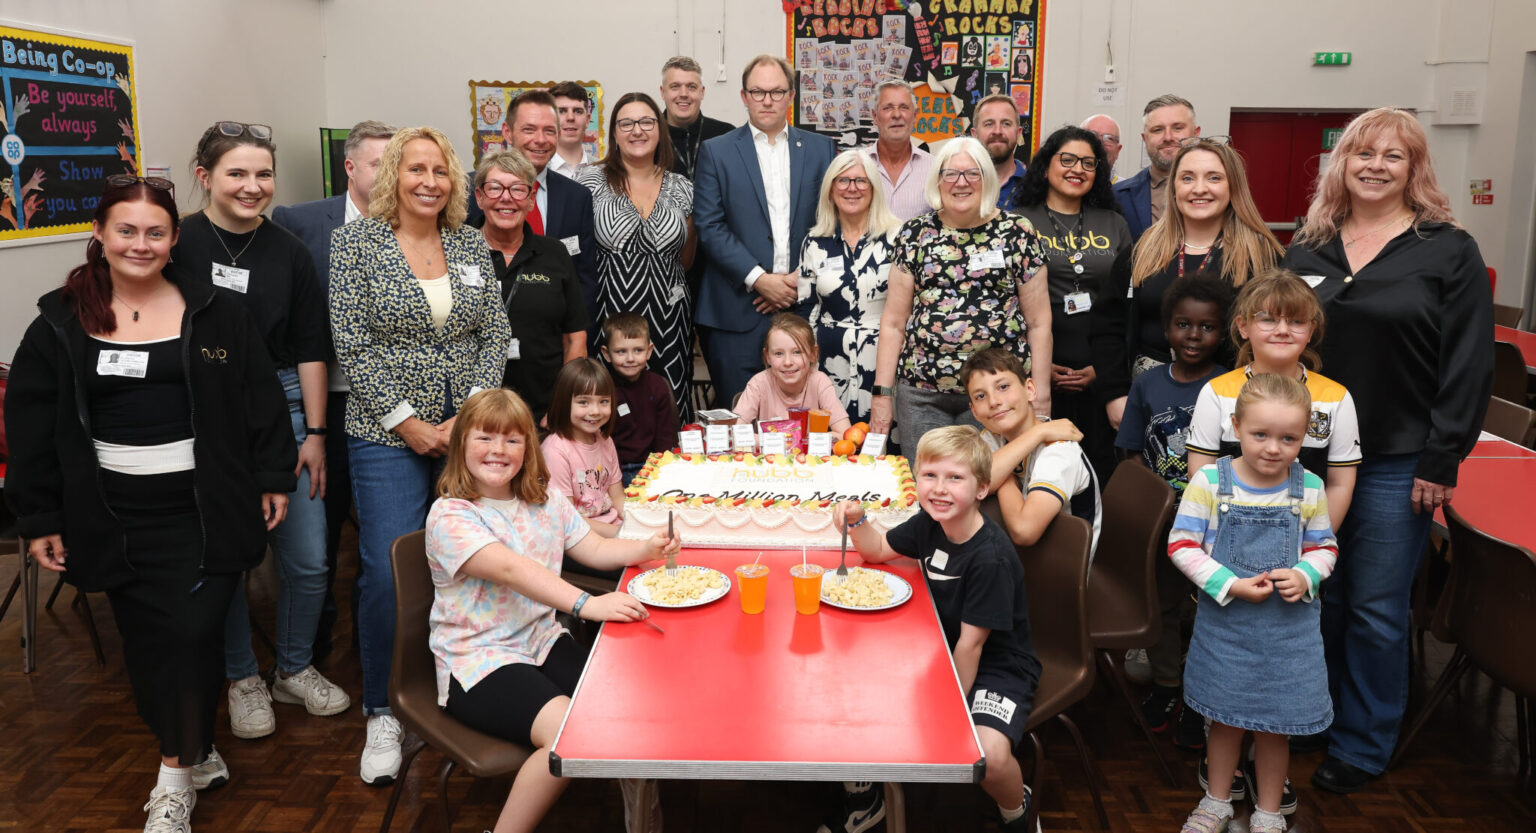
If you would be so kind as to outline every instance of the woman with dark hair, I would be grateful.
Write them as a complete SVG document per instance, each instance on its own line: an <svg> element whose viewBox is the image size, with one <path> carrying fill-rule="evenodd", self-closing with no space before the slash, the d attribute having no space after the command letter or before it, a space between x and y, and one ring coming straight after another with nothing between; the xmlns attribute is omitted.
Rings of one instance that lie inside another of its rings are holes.
<svg viewBox="0 0 1536 833"><path fill-rule="evenodd" d="M674 154L659 106L644 92L623 95L612 109L609 126L610 145L603 162L582 169L576 180L592 191L599 280L596 315L599 322L618 312L637 312L647 320L655 349L648 366L670 382L681 422L690 422L694 413L690 395L693 367L693 299L689 296L685 272L692 263L696 238L692 217L693 185L687 178L671 172Z"/></svg>
<svg viewBox="0 0 1536 833"><path fill-rule="evenodd" d="M225 642L229 721L234 736L253 740L276 731L273 700L304 705L311 715L336 715L350 707L349 696L314 669L312 651L324 599L326 578L325 449L329 333L324 297L309 250L295 235L262 216L273 200L276 150L269 126L221 120L204 131L194 154L194 173L205 195L205 209L185 218L172 256L190 279L234 290L252 312L285 393L295 441L299 444L298 488L290 495L287 518L269 537L279 579L275 640L275 677L269 690L252 647L250 615L243 586L237 586L226 623Z"/></svg>
<svg viewBox="0 0 1536 833"><path fill-rule="evenodd" d="M1076 126L1065 126L1052 133L1035 153L1015 194L1015 212L1029 219L1038 233L1046 259L1052 319L1053 347L1051 417L1070 419L1084 435L1081 444L1101 483L1106 482L1114 465L1114 431L1097 397L1096 376L1089 345L1090 313L1115 262L1134 242L1111 189L1107 157L1098 135Z"/></svg>
<svg viewBox="0 0 1536 833"><path fill-rule="evenodd" d="M63 287L38 300L39 315L24 334L10 374L5 410L10 452L6 497L33 559L80 589L108 593L138 710L157 738L162 766L148 803L146 831L188 832L197 790L224 782L229 772L213 748L214 725L224 674L224 622L241 573L262 561L268 532L282 522L295 481L296 452L291 425L262 334L239 302L168 264L180 223L168 179L113 176L95 212L85 263L71 271Z"/></svg>

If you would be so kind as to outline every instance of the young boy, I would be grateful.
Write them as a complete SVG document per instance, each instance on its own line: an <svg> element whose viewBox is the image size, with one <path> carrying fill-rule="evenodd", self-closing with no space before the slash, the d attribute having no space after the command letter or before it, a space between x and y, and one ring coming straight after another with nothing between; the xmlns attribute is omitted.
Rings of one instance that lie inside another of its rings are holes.
<svg viewBox="0 0 1536 833"><path fill-rule="evenodd" d="M903 555L920 560L976 728L987 763L982 788L999 806L1005 831L1023 831L1031 799L1013 751L1022 738L1042 668L1032 648L1022 565L1005 531L980 513L979 504L988 493L994 457L977 431L969 426L950 426L929 431L918 443L915 466L920 513L883 534L867 524L862 504L845 501L835 509L836 524L849 524L850 538L865 561L879 564ZM877 796L879 785L869 785Z"/></svg>
<svg viewBox="0 0 1536 833"><path fill-rule="evenodd" d="M1176 279L1163 294L1162 313L1165 335L1173 351L1173 363L1142 373L1133 382L1115 444L1117 448L1139 455L1140 460L1169 483L1180 496L1189 479L1186 445L1198 396L1207 382L1228 370L1214 361L1223 339L1234 291L1224 281L1203 274ZM1158 593L1163 615L1160 642L1144 651L1128 652L1125 667L1126 676L1138 682L1155 684L1141 708L1149 727L1156 732L1166 731L1179 708L1185 624L1193 621L1195 606L1184 577L1168 559L1159 559L1157 570ZM1187 708L1180 713L1173 740L1178 747L1197 749L1204 747L1204 722L1200 715Z"/></svg>
<svg viewBox="0 0 1536 833"><path fill-rule="evenodd" d="M991 347L973 354L961 368L960 379L970 400L971 413L986 430L981 436L993 453L988 485L996 493L1006 529L1013 542L1024 547L1034 544L1057 515L1070 513L1089 522L1093 529L1093 547L1097 543L1100 526L1099 488L1089 463L1077 441L1083 435L1067 420L1039 421L1031 405L1035 391L1028 366L1007 349Z"/></svg>
<svg viewBox="0 0 1536 833"><path fill-rule="evenodd" d="M664 451L676 445L679 423L670 385L663 377L647 368L653 349L646 320L639 313L623 312L609 317L603 324L605 343L601 350L602 358L611 366L616 396L614 404L616 420L612 434L625 486L629 483L642 466L650 453Z"/></svg>

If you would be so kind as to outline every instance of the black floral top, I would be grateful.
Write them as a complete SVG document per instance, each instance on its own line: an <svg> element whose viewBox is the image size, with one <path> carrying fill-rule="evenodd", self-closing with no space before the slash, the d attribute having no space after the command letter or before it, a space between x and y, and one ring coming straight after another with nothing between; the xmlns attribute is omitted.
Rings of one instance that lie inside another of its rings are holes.
<svg viewBox="0 0 1536 833"><path fill-rule="evenodd" d="M924 390L964 394L959 378L960 368L971 354L994 344L1010 348L1022 358L1027 357L1026 324L1020 308L1019 291L1046 261L1033 225L1023 217L1005 211L974 229L945 227L935 211L910 220L900 229L891 260L906 269L914 278L912 308L898 371L898 381Z"/></svg>

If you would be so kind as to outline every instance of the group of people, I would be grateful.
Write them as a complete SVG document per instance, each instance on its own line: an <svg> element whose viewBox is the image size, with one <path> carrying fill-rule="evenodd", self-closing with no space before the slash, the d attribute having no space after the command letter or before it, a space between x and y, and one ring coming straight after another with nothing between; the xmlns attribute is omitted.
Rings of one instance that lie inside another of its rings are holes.
<svg viewBox="0 0 1536 833"><path fill-rule="evenodd" d="M743 69L740 95L749 123L735 128L703 116L701 68L683 56L664 65L660 99L629 92L610 106L607 154L590 159L580 145L591 102L576 83L523 94L508 105L502 140L468 173L440 130L360 122L346 141L347 193L272 211L276 150L269 126L225 120L204 131L193 165L206 207L181 218L169 180L113 176L96 211L86 262L45 298L14 359L6 411L11 451L7 496L37 561L112 599L139 711L158 737L163 762L145 830L186 831L197 792L230 777L211 741L224 680L233 734L252 739L275 731L274 699L325 716L349 710L350 697L313 667L328 648L339 528L355 505L360 547L354 603L368 732L359 773L371 785L397 777L402 729L386 699L395 626L391 542L425 526L437 600L431 618L441 706L472 727L542 749L551 745L583 659L555 616L631 621L645 609L622 592L592 596L560 578L562 569L604 575L677 549L678 539L616 540L623 483L694 414L694 340L701 346L717 404L749 418L824 407L838 428L862 421L915 455L921 513L909 528L851 536L869 561L904 555L992 587L988 595L934 594L963 682L1011 703L1009 721L975 712L1004 829L1022 829L1031 802L1013 758L1038 680L1013 544L1032 544L1061 513L1099 523L1098 495L1120 455L1143 461L1185 496L1159 579L1165 636L1145 657L1149 722L1208 752L1205 796L1184 829L1214 833L1250 784L1254 830L1281 830L1295 799L1286 780L1287 737L1328 747L1312 783L1341 793L1362 789L1386 767L1407 698L1408 591L1434 508L1452 499L1457 465L1477 437L1491 377L1491 295L1477 246L1453 219L1416 119L1389 107L1361 115L1343 132L1302 229L1285 249L1258 216L1239 154L1221 137L1201 137L1193 105L1172 94L1147 103L1142 133L1151 166L1112 184L1120 127L1104 115L1052 132L1026 165L1015 158L1022 130L1013 98L989 95L975 106L971 132L930 151L912 140L917 101L900 80L878 86L874 145L839 151L831 139L787 124L796 73L786 60L762 54ZM280 576L274 681L262 680L240 578L269 542ZM516 779L496 830L532 830L564 786L535 755ZM884 815L876 785L850 783L824 830L861 831ZM658 826L658 809L625 801L633 827ZM1001 506L1001 529L974 511L991 494ZM1191 614L1196 625L1184 668L1179 633ZM1240 760L1243 732L1254 731L1253 761ZM839 521L860 528L859 510L840 506Z"/></svg>

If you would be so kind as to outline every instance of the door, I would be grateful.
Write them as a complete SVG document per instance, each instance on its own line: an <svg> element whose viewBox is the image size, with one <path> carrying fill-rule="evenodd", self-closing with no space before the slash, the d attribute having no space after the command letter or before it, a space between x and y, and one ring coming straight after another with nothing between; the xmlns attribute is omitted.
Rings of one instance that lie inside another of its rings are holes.
<svg viewBox="0 0 1536 833"><path fill-rule="evenodd" d="M1337 135L1359 112L1353 111L1323 112L1234 111L1230 119L1231 146L1243 157L1253 197L1262 217L1283 244L1287 245L1309 208L1315 181L1324 157Z"/></svg>

